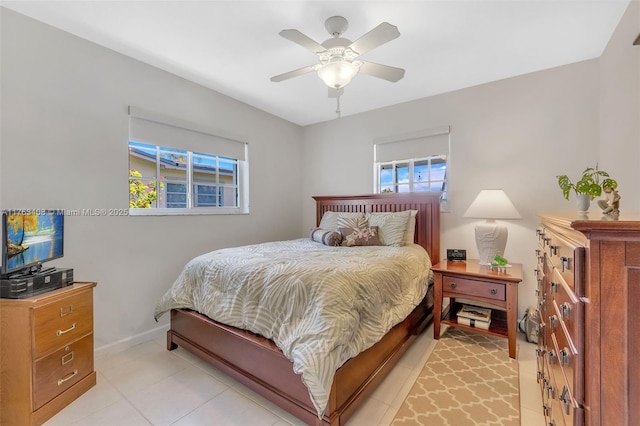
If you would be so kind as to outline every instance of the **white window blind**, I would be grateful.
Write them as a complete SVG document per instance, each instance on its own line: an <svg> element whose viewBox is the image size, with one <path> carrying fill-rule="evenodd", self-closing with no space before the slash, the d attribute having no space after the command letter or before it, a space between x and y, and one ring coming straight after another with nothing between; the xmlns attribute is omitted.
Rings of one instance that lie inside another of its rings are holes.
<svg viewBox="0 0 640 426"><path fill-rule="evenodd" d="M424 131L392 137L392 138L377 139L375 142L375 162L381 163L393 161L398 161L437 155L449 155L449 136L450 130L448 125Z"/></svg>
<svg viewBox="0 0 640 426"><path fill-rule="evenodd" d="M197 152L208 152L215 151L215 155L246 161L245 151L245 143L229 138L214 135L208 130L190 123L181 123L174 119L159 116L133 107L129 107L129 136L130 140L162 146L173 147L178 143L181 149Z"/></svg>

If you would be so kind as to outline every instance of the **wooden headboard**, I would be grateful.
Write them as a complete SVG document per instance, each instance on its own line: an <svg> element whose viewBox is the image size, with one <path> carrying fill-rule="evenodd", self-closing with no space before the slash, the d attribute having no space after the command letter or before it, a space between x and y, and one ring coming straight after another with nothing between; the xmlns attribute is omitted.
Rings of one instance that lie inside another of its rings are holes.
<svg viewBox="0 0 640 426"><path fill-rule="evenodd" d="M440 261L440 192L415 192L413 193L390 193L347 196L313 196L316 203L316 224L319 225L321 219L326 211L343 212L392 212L408 210L419 210L416 219L416 225L415 242L425 248L429 254L434 265Z"/></svg>

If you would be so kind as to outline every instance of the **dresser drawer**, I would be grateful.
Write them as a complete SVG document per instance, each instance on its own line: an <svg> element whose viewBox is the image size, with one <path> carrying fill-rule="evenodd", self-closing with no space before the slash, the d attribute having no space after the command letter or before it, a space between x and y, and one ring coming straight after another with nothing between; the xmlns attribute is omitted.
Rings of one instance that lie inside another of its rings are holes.
<svg viewBox="0 0 640 426"><path fill-rule="evenodd" d="M554 273L549 286L552 292L553 302L556 313L565 326L571 339L577 348L582 347L583 337L582 323L584 325L584 306L564 281L558 271L554 269Z"/></svg>
<svg viewBox="0 0 640 426"><path fill-rule="evenodd" d="M567 369L562 360L562 354L563 348L561 347L562 343L555 339L561 334L553 334L552 337L554 351L557 357L553 360L550 356L550 366L555 379L557 407L556 412L560 411L564 419L564 423L570 425L574 425L574 413L580 406L576 399L572 390L573 386L571 382L572 376L567 376Z"/></svg>
<svg viewBox="0 0 640 426"><path fill-rule="evenodd" d="M584 274L585 248L575 244L561 235L547 229L546 234L548 243L545 247L545 254L550 263L554 266L563 277L568 286L579 295L583 294L580 284ZM578 288L575 287L577 282Z"/></svg>
<svg viewBox="0 0 640 426"><path fill-rule="evenodd" d="M70 342L93 331L93 299L91 291L83 291L65 298L57 300L49 304L34 309L34 317L35 349L34 358L38 358L65 345Z"/></svg>
<svg viewBox="0 0 640 426"><path fill-rule="evenodd" d="M444 275L442 279L443 293L458 293L465 296L474 296L503 301L506 300L506 286L502 283L488 282L461 278Z"/></svg>
<svg viewBox="0 0 640 426"><path fill-rule="evenodd" d="M94 368L93 357L93 335L92 333L35 362L33 382L34 392L34 411L58 395L66 390L92 372Z"/></svg>

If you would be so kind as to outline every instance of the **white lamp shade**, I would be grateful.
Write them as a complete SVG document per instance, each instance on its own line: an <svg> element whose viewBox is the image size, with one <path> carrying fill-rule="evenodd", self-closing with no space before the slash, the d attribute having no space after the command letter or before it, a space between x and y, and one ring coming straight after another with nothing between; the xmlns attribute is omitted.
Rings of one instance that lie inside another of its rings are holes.
<svg viewBox="0 0 640 426"><path fill-rule="evenodd" d="M463 217L489 219L520 219L521 217L519 213L504 191L499 189L491 189L481 191L466 211Z"/></svg>
<svg viewBox="0 0 640 426"><path fill-rule="evenodd" d="M338 61L334 62L330 62L321 67L317 72L319 77L330 87L338 89L347 85L358 72L359 68L357 65L347 61Z"/></svg>
<svg viewBox="0 0 640 426"><path fill-rule="evenodd" d="M464 214L465 217L487 219L487 221L478 224L475 228L475 238L479 256L480 264L487 265L491 264L496 255L504 256L508 234L507 227L503 224L498 223L493 219L517 219L521 218L520 214L503 190L482 190Z"/></svg>

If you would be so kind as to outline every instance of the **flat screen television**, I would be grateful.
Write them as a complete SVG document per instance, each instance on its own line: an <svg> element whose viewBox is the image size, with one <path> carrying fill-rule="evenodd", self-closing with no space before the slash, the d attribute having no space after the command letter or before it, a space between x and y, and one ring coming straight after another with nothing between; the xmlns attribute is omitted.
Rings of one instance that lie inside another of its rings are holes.
<svg viewBox="0 0 640 426"><path fill-rule="evenodd" d="M2 275L43 272L42 263L63 257L64 227L64 213L60 210L9 210L2 213L2 265L0 271Z"/></svg>

